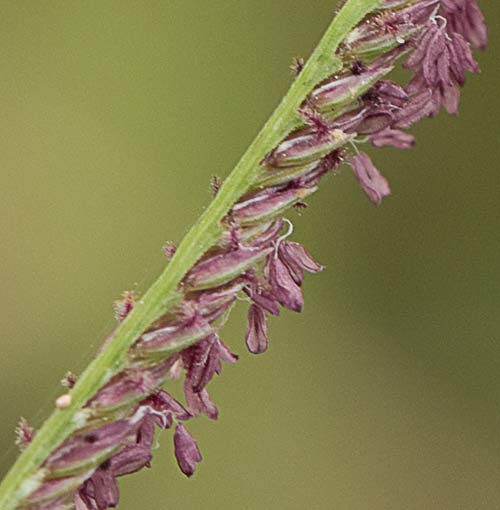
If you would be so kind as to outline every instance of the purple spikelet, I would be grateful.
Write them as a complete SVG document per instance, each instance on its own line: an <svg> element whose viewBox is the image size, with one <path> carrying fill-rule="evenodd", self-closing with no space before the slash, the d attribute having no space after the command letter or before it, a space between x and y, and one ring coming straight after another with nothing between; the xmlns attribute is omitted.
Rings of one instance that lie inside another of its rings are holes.
<svg viewBox="0 0 500 510"><path fill-rule="evenodd" d="M202 458L196 442L183 424L202 413L215 420L219 413L206 388L221 372L224 364L234 364L238 359L219 337L219 330L238 299L250 301L245 341L249 351L255 354L266 352L269 344L267 324L269 316L278 316L282 307L299 313L303 308L304 273L317 273L324 269L300 243L289 240L293 227L283 215L293 207L305 207L304 200L315 192L325 176L337 170L344 160L350 165L359 184L372 203L378 204L391 193L387 179L380 174L367 153L358 151L358 144L368 140L374 148L390 146L402 149L413 148L416 139L406 130L423 118L435 116L441 108L457 114L460 92L468 74L480 71L470 48L485 48L487 41L487 30L476 0L385 0L350 32L335 54L343 65L329 76L311 88L297 112L297 126L264 157L247 192L236 201L221 223L222 233L210 249L187 272L177 290L180 298L176 306L164 313L136 339L120 372L102 385L79 413L77 430L43 463L39 483L26 497L20 508L27 510L104 510L117 506L119 499L116 478L151 466L155 429L174 429L175 456L181 472L190 477ZM117 321L124 321L136 304L133 292L126 292L115 308ZM405 67L414 73L408 84L399 84L386 77L403 58ZM184 404L161 388L167 380L183 377ZM17 442L21 448L30 443L34 433L24 420L19 423ZM212 194L222 193L220 179L211 182ZM175 256L175 247L169 243L163 249L169 259ZM71 405L71 390L61 402L60 411ZM298 58L292 67L297 75L301 72L304 62ZM68 376L65 385L71 389L77 380ZM111 334L105 342L114 341Z"/></svg>

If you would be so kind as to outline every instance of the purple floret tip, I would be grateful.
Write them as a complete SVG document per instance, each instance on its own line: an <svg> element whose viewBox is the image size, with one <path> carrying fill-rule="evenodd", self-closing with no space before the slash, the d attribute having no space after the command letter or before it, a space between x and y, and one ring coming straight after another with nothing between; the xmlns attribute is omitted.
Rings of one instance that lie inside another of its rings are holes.
<svg viewBox="0 0 500 510"><path fill-rule="evenodd" d="M260 354L265 352L268 348L267 322L264 310L259 306L253 303L248 310L248 319L246 335L246 344L249 351L253 354Z"/></svg>
<svg viewBox="0 0 500 510"><path fill-rule="evenodd" d="M201 462L202 457L196 442L184 426L181 424L176 427L174 435L174 440L175 454L179 468L188 478L194 474L196 467L196 463Z"/></svg>
<svg viewBox="0 0 500 510"><path fill-rule="evenodd" d="M374 204L379 205L384 197L389 196L391 192L388 182L380 173L373 164L369 156L365 153L360 153L351 159L351 166L356 177L360 185L363 190Z"/></svg>

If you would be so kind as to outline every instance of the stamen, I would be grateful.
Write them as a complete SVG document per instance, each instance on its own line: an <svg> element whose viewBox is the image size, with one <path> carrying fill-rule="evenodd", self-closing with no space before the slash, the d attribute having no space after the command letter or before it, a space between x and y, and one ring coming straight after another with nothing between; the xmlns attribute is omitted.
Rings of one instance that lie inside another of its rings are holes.
<svg viewBox="0 0 500 510"><path fill-rule="evenodd" d="M288 229L286 233L278 238L274 243L274 258L277 258L278 254L279 244L280 246L281 242L285 240L293 234L294 228L293 223L288 219L283 217L283 221L288 224Z"/></svg>
<svg viewBox="0 0 500 510"><path fill-rule="evenodd" d="M356 142L357 144L357 140L350 140L349 142L351 146L352 146L358 156L360 153L360 152L357 147ZM358 143L362 143L364 142L360 142Z"/></svg>
<svg viewBox="0 0 500 510"><path fill-rule="evenodd" d="M451 39L446 31L446 29L448 22L447 18L444 17L440 15L435 15L431 20L431 22L437 26L443 33L444 31L445 38L449 41L451 41ZM441 27L440 25L439 27L438 20L442 22L442 23Z"/></svg>

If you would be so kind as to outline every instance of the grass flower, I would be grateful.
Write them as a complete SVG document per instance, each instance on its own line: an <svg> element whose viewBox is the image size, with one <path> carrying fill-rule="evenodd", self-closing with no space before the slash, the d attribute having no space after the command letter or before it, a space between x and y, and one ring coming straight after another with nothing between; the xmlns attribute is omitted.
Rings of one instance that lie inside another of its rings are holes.
<svg viewBox="0 0 500 510"><path fill-rule="evenodd" d="M104 510L117 506L119 499L116 478L151 466L154 429L175 428L173 439L179 469L190 477L203 456L185 424L201 414L217 420L218 411L207 390L212 379L221 372L223 363L235 363L237 358L219 337L220 328L238 297L245 294L250 301L245 344L253 355L268 350L267 315L279 315L280 306L299 313L303 307L302 287L305 273L318 273L324 269L301 245L288 239L293 228L284 215L290 207L303 204L318 188L323 177L347 160L367 198L378 205L391 189L366 152L359 152L356 146L367 136L375 148L389 145L406 150L415 144L414 136L404 131L423 118L435 115L442 105L449 113L457 113L460 88L465 82L466 72L479 72L470 48L486 46L486 28L475 0L386 0L381 3L367 0L364 12L359 6L364 2L347 2L338 17L351 16L351 27L338 41L338 46L321 48L325 56L337 50L327 74L311 75L315 60L305 66L301 60L295 60L296 89L304 92L292 113L293 125L249 166L251 178L241 179L238 188L229 177L227 183L213 182L215 219L211 227L203 218L192 236L204 234L209 240L201 253L187 257L188 249L167 244L163 249L171 261L165 275L177 274L171 304L157 298L148 321L140 319L142 306L155 300L139 299L128 291L116 305L116 316L120 326L108 340L100 356L104 357L119 345L122 332L137 320L137 336L132 334L123 359L113 359L113 373L94 379L95 391L78 406L78 389L85 386L85 378L65 384L77 395L61 413L73 413L70 432L34 464L29 485L14 487L14 496L4 488L4 508L30 510ZM408 85L392 82L387 77L402 58L414 75ZM184 377L184 404L174 398L161 387L169 378ZM18 445L27 447L34 433L23 420L18 428ZM188 236L185 246L196 245Z"/></svg>

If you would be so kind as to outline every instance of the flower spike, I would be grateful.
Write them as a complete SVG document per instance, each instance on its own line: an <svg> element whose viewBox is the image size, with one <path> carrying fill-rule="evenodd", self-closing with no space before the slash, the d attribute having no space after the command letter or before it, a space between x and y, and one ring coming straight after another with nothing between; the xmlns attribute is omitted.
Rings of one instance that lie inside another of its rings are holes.
<svg viewBox="0 0 500 510"><path fill-rule="evenodd" d="M158 285L138 302L132 292L126 292L114 308L119 325L107 339L102 355L107 364L88 392L81 397L85 379L67 375L64 384L70 391L56 400L56 416L72 426L59 444L51 443L50 452L15 497L16 510L106 510L117 506L119 499L117 478L152 465L156 430L173 429L175 455L180 471L191 477L202 458L196 442L184 424L202 413L215 421L219 410L208 394L208 386L222 371L223 362L233 364L238 359L218 335L232 307L240 300L250 301L245 341L249 351L255 355L268 350L267 315L279 315L281 307L301 313L305 273L318 273L324 269L302 245L290 239L292 229L283 234L291 208L304 208L304 200L314 194L327 176L347 161L366 196L377 205L392 192L386 179L377 169L367 153L357 151L360 143L370 141L372 147L412 148L416 140L406 130L421 119L436 115L442 107L451 114L458 111L460 91L469 73L480 72L471 48L485 48L488 34L476 0L385 0L378 2L348 1L341 11L353 21L345 26L341 45L314 53L307 65L300 59L294 60L295 83L285 105L289 110L288 117L267 125L264 134L241 164L246 173L235 173L222 184L218 178L211 179L213 198L208 217L203 217L177 249L169 242L163 249L170 262L162 281L169 291ZM22 419L17 430L17 445L28 450L43 441L33 440L33 429ZM405 58L404 66L414 74L408 84L392 81L387 75ZM169 380L183 377L184 400L178 401L161 386ZM123 347L122 357L109 355L118 339ZM42 439L43 427L36 438Z"/></svg>

